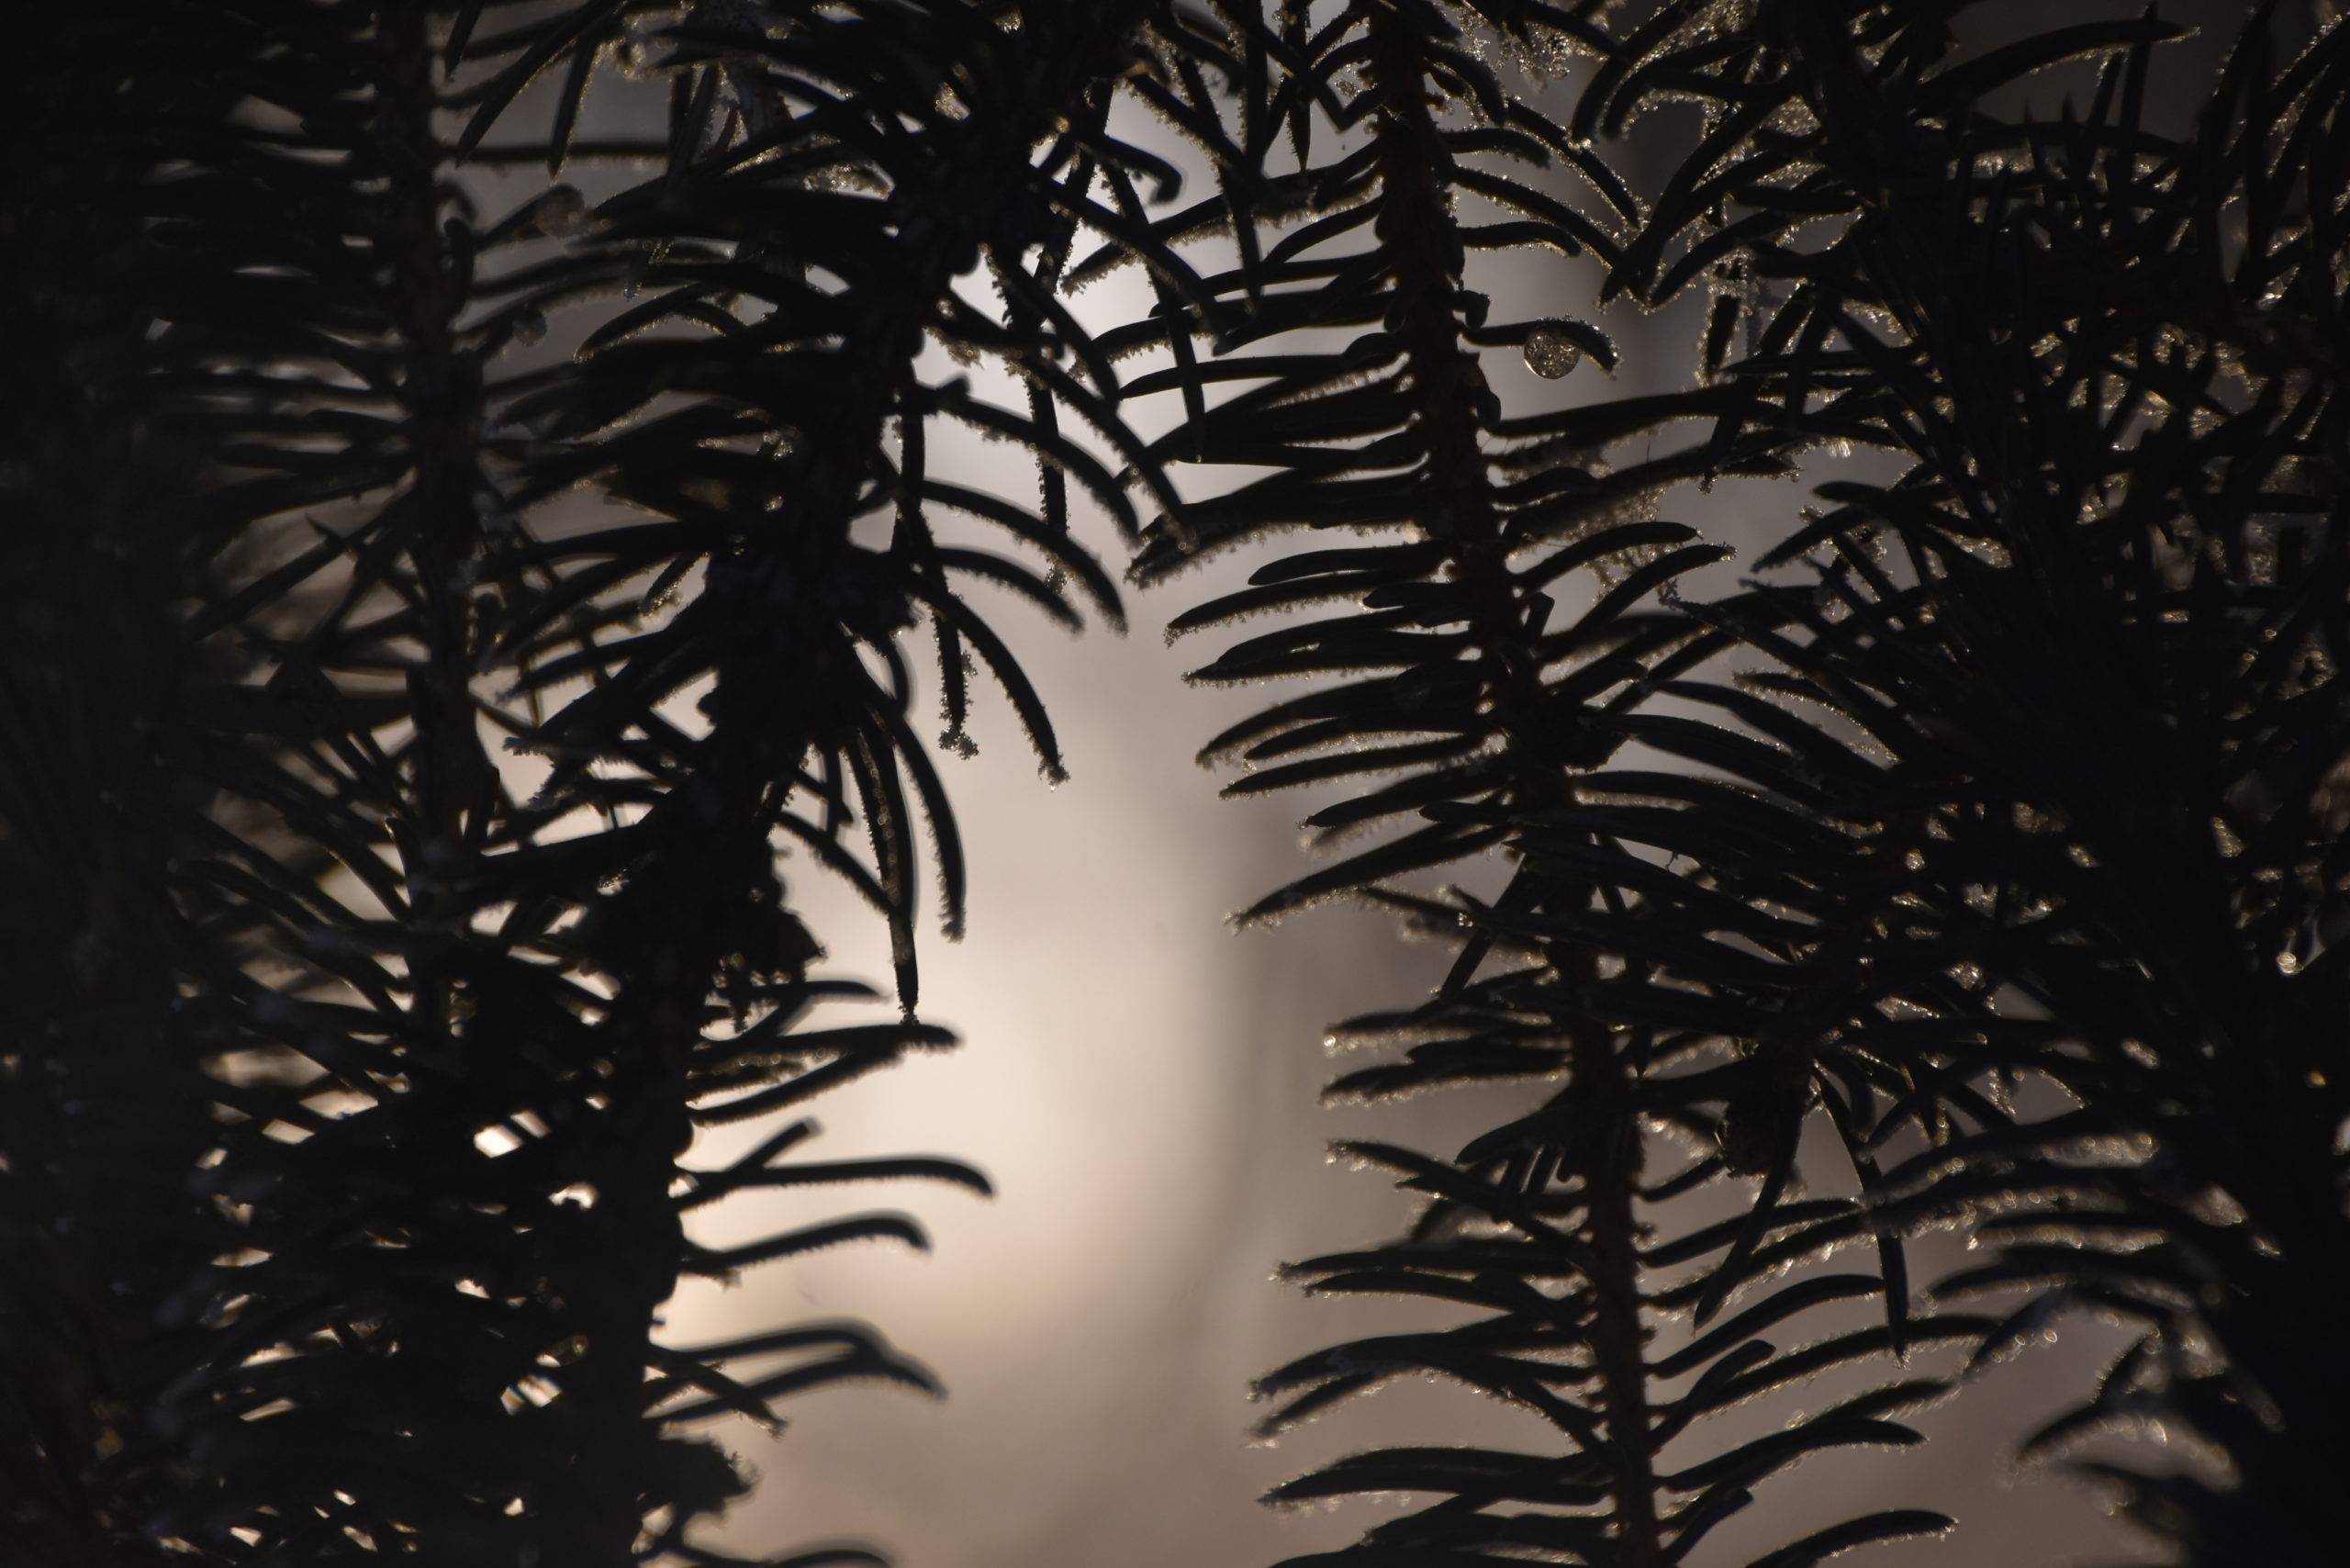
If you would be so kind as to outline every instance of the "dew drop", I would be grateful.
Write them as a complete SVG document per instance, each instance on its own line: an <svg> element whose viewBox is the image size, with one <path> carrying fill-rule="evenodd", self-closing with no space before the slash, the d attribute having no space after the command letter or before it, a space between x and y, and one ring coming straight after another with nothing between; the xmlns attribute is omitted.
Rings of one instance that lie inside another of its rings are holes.
<svg viewBox="0 0 2350 1568"><path fill-rule="evenodd" d="M567 184L558 184L551 188L541 200L535 218L537 227L542 233L554 237L568 237L579 234L588 227L588 205L580 191Z"/></svg>
<svg viewBox="0 0 2350 1568"><path fill-rule="evenodd" d="M1582 351L1558 325L1547 323L1537 327L1528 334L1524 346L1524 358L1528 368L1538 376L1550 380L1561 379L1574 370L1583 357Z"/></svg>
<svg viewBox="0 0 2350 1568"><path fill-rule="evenodd" d="M513 317L510 330L510 340L516 346L528 347L537 344L546 337L547 322L543 313L534 308L524 308Z"/></svg>

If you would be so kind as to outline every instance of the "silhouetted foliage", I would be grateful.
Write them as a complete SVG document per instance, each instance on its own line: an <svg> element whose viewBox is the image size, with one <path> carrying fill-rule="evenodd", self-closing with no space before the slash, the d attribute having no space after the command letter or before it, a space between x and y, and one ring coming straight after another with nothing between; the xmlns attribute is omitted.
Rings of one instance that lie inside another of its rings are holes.
<svg viewBox="0 0 2350 1568"><path fill-rule="evenodd" d="M2184 30L2155 17L2077 22L1959 54L1942 17L1766 6L1695 85L1756 129L1684 166L1686 188L1732 180L1751 277L1785 298L1757 302L1758 352L1729 365L1792 437L1863 442L1901 460L1897 478L1820 486L1828 506L1761 563L1814 562L1808 594L1774 585L1695 612L1769 661L1746 682L1665 689L1746 725L1655 724L1643 740L1750 790L1755 841L1771 846L1831 827L1826 852L1722 865L1707 884L1808 928L1783 950L1789 1001L1762 1055L1793 1054L1814 1076L1885 1225L1961 1215L1995 1257L1934 1286L1947 1299L2017 1284L2033 1293L1980 1346L1977 1362L2073 1308L2114 1314L2140 1332L2088 1406L2030 1439L2035 1449L2109 1422L2166 1423L2208 1440L2230 1473L2088 1466L2119 1484L2134 1516L2192 1563L2339 1561L2350 1527L2319 1455L2342 1451L2350 1365L2328 1324L2347 1268L2342 1041L2342 768L2350 756L2350 713L2335 677L2345 633L2343 363L2347 50L2339 28L2293 53L2299 24L2258 7L2185 123L2158 123L2146 87L2160 48ZM1713 810L1669 792L1639 844L1695 857L1720 828ZM2078 104L2015 106L2025 73L2083 56L2102 61ZM1527 826L1536 860L1598 819L1573 812ZM1825 211L1850 215L1832 244L1790 243L1798 224ZM1662 206L1651 232L1695 216Z"/></svg>
<svg viewBox="0 0 2350 1568"><path fill-rule="evenodd" d="M983 664L1056 777L1058 743L1012 645L960 592L985 582L1065 625L1123 616L1069 487L1121 528L1145 587L1230 546L1270 547L1247 586L1175 617L1184 633L1279 612L1214 655L1204 680L1311 679L1209 743L1237 792L1336 788L1307 823L1334 857L1244 914L1365 896L1455 950L1432 997L1367 1000L1340 1034L1388 1050L1332 1087L1358 1098L1515 1082L1524 1111L1449 1154L1349 1144L1425 1201L1404 1236L1292 1266L1313 1290L1424 1300L1454 1326L1352 1341L1270 1373L1275 1430L1390 1378L1433 1373L1539 1415L1555 1450L1402 1446L1341 1459L1274 1495L1414 1498L1327 1562L1673 1564L1807 1454L1918 1439L1900 1417L2076 1310L2134 1330L2094 1395L2025 1446L2158 1422L2195 1434L2217 1463L2091 1463L2179 1562L2311 1566L2349 1561L2344 1135L2350 520L2344 517L2350 41L2269 5L2158 113L2169 20L1843 0L1330 0L95 1L29 23L0 176L8 342L0 690L0 1540L27 1563L732 1563L696 1535L746 1484L699 1425L841 1379L932 1380L863 1324L784 1325L722 1345L668 1344L658 1314L679 1282L919 1228L885 1210L712 1249L687 1216L734 1193L873 1177L987 1182L949 1159L793 1162L813 1095L953 1037L916 1015L924 868L960 931L963 854L912 700L919 643L933 648L952 751ZM1687 386L1528 410L1533 386L1617 368L1606 310L1692 297L1706 323ZM778 869L784 852L860 891L890 935L893 999L829 974ZM1823 454L1840 466L1738 581L1696 527L1658 515L1707 488L1741 509ZM948 422L1021 442L1039 465L1033 504L986 495L932 465L928 431ZM1922 1507L1848 1516L1831 1492L1771 1568L1944 1526ZM1576 258L1596 297L1505 320L1484 271L1514 254ZM1835 1367L1871 1381L1766 1437L1718 1439L1715 1417ZM1064 297L1122 264L1147 272L1149 315L1089 330ZM1904 1240L1955 1221L1988 1250L1918 1297ZM1017 408L917 365L929 340L1014 374ZM1147 110L1194 144L1206 192L1113 122ZM1850 1165L1851 1196L1806 1193L1796 1152L1814 1126ZM697 1129L762 1117L774 1130L722 1168L688 1159ZM590 90L644 99L632 137L583 131ZM547 172L510 211L482 170ZM1257 471L1178 492L1185 465Z"/></svg>
<svg viewBox="0 0 2350 1568"><path fill-rule="evenodd" d="M1362 1145L1428 1202L1395 1243L1300 1265L1316 1290L1415 1294L1477 1314L1457 1328L1352 1343L1274 1373L1282 1423L1392 1376L1433 1372L1533 1408L1560 1430L1559 1454L1416 1449L1362 1454L1282 1490L1433 1495L1330 1561L1674 1562L1775 1470L1817 1447L1913 1440L1889 1416L1944 1387L1908 1375L1744 1447L1707 1449L1704 1416L1829 1364L1956 1340L1981 1364L2074 1307L2119 1315L2143 1332L2088 1406L2030 1439L2034 1448L2116 1422L2171 1422L2209 1439L2231 1473L2094 1467L2187 1562L2334 1562L2350 1540L2320 1456L2342 1452L2345 1382L2334 1319L2344 1270L2338 793L2350 735L2340 702L2344 47L2338 28L2290 60L2273 6L2254 16L2192 124L2165 129L2145 113L2151 58L2182 30L2149 14L1958 42L1966 6L1663 5L1604 26L1594 8L1394 3L1288 15L1287 76L1244 99L1243 120L1361 128L1315 169L1306 221L1232 286L1267 289L1266 326L1360 330L1344 350L1254 364L1235 356L1167 379L1261 378L1161 443L1181 455L1277 469L1156 535L1146 572L1270 526L1371 525L1390 542L1289 554L1183 624L1325 599L1338 610L1235 644L1203 677L1338 674L1219 737L1210 751L1257 765L1236 791L1365 776L1382 780L1309 820L1330 835L1398 815L1414 825L1264 901L1259 914L1328 891L1366 890L1460 950L1434 999L1345 1026L1406 1049L1336 1084L1343 1095L1533 1077L1548 1099L1447 1159ZM1464 278L1475 249L1516 242L1588 252L1606 266L1599 299L1711 294L1695 388L1508 419L1474 350L1520 341L1539 375L1607 346L1577 320L1499 327ZM1715 552L1639 504L1682 480L1769 475L1830 443L1895 458L1889 483L1838 478L1730 598L1685 601L1675 585ZM1687 103L1703 122L1652 198L1625 198L1588 149L1651 107ZM1995 1252L1933 1292L1996 1309L1913 1317L1903 1235L1955 1217ZM1492 40L1595 62L1566 124L1550 123L1491 81ZM1429 898L1398 882L1506 840L1515 867L1497 896ZM1843 1142L1857 1182L1852 1199L1794 1196L1798 1135L1817 1116ZM1883 1326L1782 1350L1760 1332L1856 1292L1881 1298ZM1910 1510L1838 1522L1763 1559L1788 1565L1942 1521ZM1734 1217L1674 1233L1673 1199L1734 1178L1760 1178ZM1539 194L1477 166L1478 154L1565 167L1583 196ZM2039 75L2077 60L2103 61L2079 106L2031 100ZM1779 1272L1852 1240L1874 1243L1874 1273ZM1614 567L1576 610L1566 574L1595 560ZM1700 437L1662 455L1649 431L1695 423Z"/></svg>
<svg viewBox="0 0 2350 1568"><path fill-rule="evenodd" d="M1443 1159L1377 1144L1348 1147L1429 1196L1420 1220L1391 1246L1313 1260L1293 1271L1320 1292L1391 1292L1477 1310L1460 1327L1350 1343L1270 1375L1274 1429L1391 1377L1434 1372L1533 1409L1558 1429L1561 1453L1398 1448L1351 1458L1280 1489L1281 1499L1397 1490L1438 1500L1381 1525L1333 1562L1484 1562L1533 1550L1546 1561L1657 1564L1677 1560L1773 1473L1820 1447L1913 1439L1890 1416L1939 1389L1927 1379L1892 1383L1773 1435L1693 1461L1683 1439L1710 1413L1796 1376L1908 1339L1895 1241L1886 1275L1800 1276L1668 1354L1651 1349L1653 1316L1690 1309L1703 1327L1731 1293L1852 1222L1852 1204L1782 1204L1811 1077L1740 1049L1769 1030L1763 947L1785 928L1761 909L1690 907L1658 888L1675 879L1624 850L1642 806L1586 807L1586 781L1643 722L1636 704L1722 648L1721 633L1655 596L1726 553L1643 503L1686 478L1788 471L1783 431L1737 414L1755 395L1737 384L1511 418L1478 350L1516 348L1538 376L1617 355L1602 332L1572 318L1502 322L1467 276L1473 252L1511 246L1595 256L1619 281L1639 265L1640 205L1583 140L1512 97L1472 42L1480 22L1526 48L1544 48L1546 20L1598 38L1550 7L1363 5L1301 27L1243 120L1292 127L1304 185L1307 220L1229 282L1266 299L1246 338L1351 328L1321 353L1234 354L1144 384L1255 376L1263 384L1193 415L1158 445L1187 458L1275 470L1161 528L1141 557L1147 577L1225 541L1284 526L1364 526L1399 536L1369 546L1302 548L1258 569L1252 588L1181 617L1186 629L1269 609L1337 599L1337 611L1241 641L1200 673L1212 680L1338 671L1343 677L1225 732L1209 751L1257 765L1235 793L1357 778L1375 781L1308 820L1331 838L1401 819L1410 826L1260 902L1258 916L1330 892L1365 890L1461 945L1449 980L1426 1004L1354 1019L1341 1033L1408 1045L1404 1059L1348 1074L1335 1092L1378 1095L1516 1077L1552 1085L1542 1108ZM1860 1291L1892 1303L1886 1328L1781 1355L1755 1331ZM1654 1238L1648 1204L1741 1172L1766 1177L1748 1218ZM1538 823L1545 837L1485 902L1411 892L1414 874L1462 864ZM1658 774L1617 781L1618 792L1701 799L1717 861L1753 814L1743 796ZM1841 1521L1774 1560L1806 1562L1837 1546L1939 1526L1941 1517L1909 1510ZM1651 1126L1710 1138L1728 1099L1727 1154L1654 1171ZM1530 183L1555 164L1585 193L1583 206ZM1653 439L1704 420L1711 434L1656 452ZM1603 468L1601 451L1637 439L1641 460ZM1796 855L1818 850L1818 827L1784 841ZM1575 573L1599 569L1599 591L1581 593Z"/></svg>
<svg viewBox="0 0 2350 1568"><path fill-rule="evenodd" d="M666 1343L655 1316L682 1273L729 1274L828 1244L922 1235L902 1215L865 1214L719 1250L688 1238L684 1215L740 1190L879 1177L982 1178L950 1160L784 1161L814 1126L786 1118L818 1092L950 1037L916 1019L917 809L932 821L950 928L961 918L961 865L943 793L910 724L901 636L928 612L954 684L971 648L1008 684L1049 767L1052 735L1002 642L952 588L975 573L1074 622L1063 578L931 539L925 506L972 507L1059 565L1114 615L1116 594L1064 522L954 488L923 470L923 421L950 416L1004 430L1095 476L1039 409L1004 412L912 373L926 329L1037 366L1040 384L1076 386L1045 354L1050 311L1001 324L952 314L950 283L979 259L1067 242L1056 182L1119 161L1115 147L1034 149L1131 59L1135 6L877 7L810 7L769 21L739 6L190 4L45 19L33 53L52 83L31 105L8 220L36 264L10 290L51 385L17 423L34 532L9 562L33 648L11 761L7 849L26 866L14 1072L39 1089L10 1122L19 1216L37 1295L9 1313L14 1364L56 1370L25 1392L17 1495L40 1498L43 1472L85 1483L20 1521L24 1551L50 1560L624 1562L671 1551L714 1563L688 1533L744 1484L693 1424L845 1377L930 1380L860 1325L825 1322L704 1347ZM564 73L550 128L520 144L533 159L650 154L656 169L600 205L554 183L509 213L483 215L453 174L545 68ZM852 879L890 924L902 1018L842 1012L868 991L828 977L774 869L778 840ZM673 87L666 144L572 146L584 87L623 45ZM777 1117L775 1134L724 1170L683 1162L696 1126ZM569 362L517 363L575 305L626 290ZM132 1145L57 1168L47 1146L76 1116ZM544 760L529 793L497 761L500 741ZM851 532L869 515L895 520L879 548Z"/></svg>

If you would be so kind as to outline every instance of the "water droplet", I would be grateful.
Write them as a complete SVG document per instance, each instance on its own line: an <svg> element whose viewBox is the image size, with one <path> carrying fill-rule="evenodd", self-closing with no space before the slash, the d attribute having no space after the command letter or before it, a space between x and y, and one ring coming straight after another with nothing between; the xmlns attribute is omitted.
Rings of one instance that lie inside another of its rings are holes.
<svg viewBox="0 0 2350 1568"><path fill-rule="evenodd" d="M534 308L526 308L513 317L510 329L510 339L515 345L522 347L533 346L544 339L547 331L547 322L543 313Z"/></svg>
<svg viewBox="0 0 2350 1568"><path fill-rule="evenodd" d="M588 222L588 207L584 196L576 188L567 184L558 184L551 188L541 200L535 217L536 226L543 234L554 237L570 237L584 231Z"/></svg>
<svg viewBox="0 0 2350 1568"><path fill-rule="evenodd" d="M2279 951L2276 956L2276 966L2281 973L2289 976L2298 973L2301 967L2300 957L2289 947Z"/></svg>
<svg viewBox="0 0 2350 1568"><path fill-rule="evenodd" d="M1555 380L1569 375L1582 362L1582 351L1558 325L1547 323L1537 327L1528 334L1524 346L1524 361L1531 373L1545 379Z"/></svg>

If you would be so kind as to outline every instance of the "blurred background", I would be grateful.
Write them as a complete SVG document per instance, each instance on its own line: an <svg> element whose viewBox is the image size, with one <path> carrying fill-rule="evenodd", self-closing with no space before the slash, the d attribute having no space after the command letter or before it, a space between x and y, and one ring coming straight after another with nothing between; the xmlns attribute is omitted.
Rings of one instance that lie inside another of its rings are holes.
<svg viewBox="0 0 2350 1568"><path fill-rule="evenodd" d="M942 759L970 860L971 924L962 942L924 941L923 1014L960 1033L962 1047L858 1081L819 1101L817 1158L924 1152L968 1159L992 1179L995 1198L918 1184L743 1199L714 1210L703 1240L744 1239L813 1215L891 1206L917 1215L934 1240L930 1254L860 1246L752 1271L733 1285L694 1284L670 1304L668 1339L682 1344L830 1316L869 1320L942 1378L945 1402L873 1384L834 1387L791 1402L780 1434L739 1422L722 1433L759 1479L720 1538L731 1550L774 1553L834 1540L878 1544L909 1568L1242 1568L1341 1545L1379 1516L1378 1501L1296 1512L1258 1505L1264 1490L1335 1455L1399 1440L1556 1446L1547 1428L1469 1394L1417 1383L1391 1386L1270 1446L1251 1441L1250 1380L1293 1357L1386 1323L1427 1327L1434 1311L1313 1301L1271 1278L1281 1263L1387 1237L1411 1211L1382 1177L1330 1161L1331 1140L1365 1136L1449 1154L1530 1092L1456 1093L1386 1106L1324 1108L1317 1093L1337 1067L1321 1042L1330 1022L1424 995L1446 955L1401 937L1385 916L1337 905L1237 935L1227 915L1307 867L1296 823L1319 802L1305 796L1225 801L1193 754L1212 735L1274 694L1187 685L1216 637L1169 644L1169 618L1246 577L1245 552L1150 595L1128 593L1129 632L1067 637L1015 602L983 603L1047 700L1072 777L1048 789L1002 696L979 683L971 757ZM2095 1495L2052 1471L2019 1471L2007 1457L2035 1424L2077 1400L2120 1338L2092 1324L2005 1363L1913 1421L1930 1440L1909 1450L1839 1450L1763 1491L1752 1509L1704 1541L1692 1568L1742 1562L1834 1518L1885 1506L1935 1506L1962 1519L1948 1536L1874 1549L1855 1560L1897 1568L2104 1562L2128 1545ZM1511 256L1481 281L1502 315L1579 314L1612 333L1625 358L1612 381L1590 364L1552 383L1501 353L1487 367L1505 399L1523 408L1672 388L1691 373L1695 316L1594 311L1598 269L1585 259ZM1754 483L1662 497L1660 512L1751 553L1789 527L1809 485L1861 461L1825 456L1799 486ZM793 900L829 950L828 970L882 983L890 968L880 921L805 861L786 867ZM959 482L1024 501L1036 479L1020 449L934 424L930 463ZM1136 318L1150 306L1141 280L1120 273L1079 297L1079 314L1098 324ZM587 134L632 130L654 106L600 87L588 104ZM1708 1447L1771 1428L1793 1412L1774 1405L1716 1422ZM1929 1237L1911 1254L1921 1284L1959 1264L1961 1240ZM925 375L968 375L997 402L1020 396L1000 372L952 364L934 347ZM1646 125L1624 152L1633 166L1689 133L1691 121ZM482 176L483 205L498 209L538 188L534 173ZM757 1125L709 1134L694 1162L717 1165L757 1139ZM1080 533L1115 567L1123 552L1107 521L1075 495ZM1807 1149L1806 1176L1820 1190L1848 1190L1832 1149ZM1137 121L1124 131L1199 172L1161 127ZM1798 1340L1865 1318L1867 1307L1795 1325ZM594 200L631 177L583 169L569 174ZM1823 1381L1802 1394L1814 1409L1852 1386ZM1571 103L1572 71L1547 91ZM543 353L568 351L560 323Z"/></svg>

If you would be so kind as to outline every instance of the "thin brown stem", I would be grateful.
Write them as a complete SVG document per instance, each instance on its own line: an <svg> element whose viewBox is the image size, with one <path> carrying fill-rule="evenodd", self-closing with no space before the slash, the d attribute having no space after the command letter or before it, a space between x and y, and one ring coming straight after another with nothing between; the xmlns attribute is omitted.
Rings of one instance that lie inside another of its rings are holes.
<svg viewBox="0 0 2350 1568"><path fill-rule="evenodd" d="M1494 720L1519 762L1509 805L1525 812L1562 805L1571 800L1564 739L1550 706L1511 570L1477 411L1493 397L1475 353L1462 344L1457 309L1464 256L1441 174L1450 160L1438 132L1422 36L1399 11L1375 5L1369 12L1371 80L1381 106L1376 139L1384 193L1379 234L1391 260L1405 364L1427 450L1426 529L1447 546L1452 577L1470 590L1475 643L1494 681ZM1626 1568L1651 1568L1662 1561L1646 1391L1633 1201L1641 1155L1638 1129L1628 1111L1576 1153L1599 1273L1589 1281L1594 1305L1590 1329L1610 1455L1616 1532ZM1570 1067L1576 1093L1598 1103L1620 1103L1628 1070L1609 1030L1588 1025L1572 1031ZM1561 949L1552 962L1581 970L1588 956Z"/></svg>

